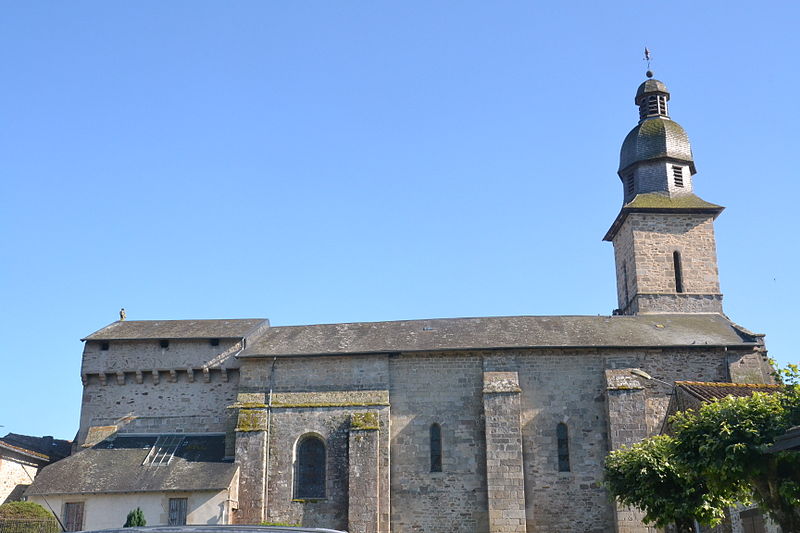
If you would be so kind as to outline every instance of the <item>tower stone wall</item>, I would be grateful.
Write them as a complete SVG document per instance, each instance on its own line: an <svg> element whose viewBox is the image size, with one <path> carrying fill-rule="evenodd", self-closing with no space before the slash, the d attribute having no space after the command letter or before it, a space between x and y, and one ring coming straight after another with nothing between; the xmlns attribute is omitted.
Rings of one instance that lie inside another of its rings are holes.
<svg viewBox="0 0 800 533"><path fill-rule="evenodd" d="M654 213L629 213L614 238L617 281L618 307L624 314L684 312L722 312L722 296L720 292L713 224L713 216L706 214L676 213ZM682 291L677 291L674 252L680 253L680 272Z"/></svg>
<svg viewBox="0 0 800 533"><path fill-rule="evenodd" d="M239 363L235 356L242 348L241 341L221 340L213 347L208 340L171 340L167 348L162 348L158 340L132 341L110 341L105 351L100 342L86 342L82 362L83 396L78 441L79 446L85 443L91 427L113 427L114 431L151 433L188 432L232 432L236 422L235 414L226 407L236 401L239 382ZM232 440L229 447L229 455L233 455Z"/></svg>

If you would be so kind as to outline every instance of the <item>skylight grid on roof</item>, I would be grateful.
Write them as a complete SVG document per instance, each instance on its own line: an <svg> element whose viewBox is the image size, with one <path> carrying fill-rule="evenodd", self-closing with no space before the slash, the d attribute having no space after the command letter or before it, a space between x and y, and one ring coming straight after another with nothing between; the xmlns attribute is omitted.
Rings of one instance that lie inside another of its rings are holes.
<svg viewBox="0 0 800 533"><path fill-rule="evenodd" d="M184 435L160 435L157 439L147 456L143 462L143 466L152 465L156 466L169 464L178 448L184 440Z"/></svg>

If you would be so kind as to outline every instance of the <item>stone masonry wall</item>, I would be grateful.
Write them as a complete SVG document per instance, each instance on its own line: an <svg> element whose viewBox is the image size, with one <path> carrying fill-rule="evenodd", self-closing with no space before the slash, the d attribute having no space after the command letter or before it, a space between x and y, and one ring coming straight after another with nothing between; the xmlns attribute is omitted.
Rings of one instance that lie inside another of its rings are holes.
<svg viewBox="0 0 800 533"><path fill-rule="evenodd" d="M14 452L7 450L3 450L0 456L0 504L5 503L9 496L20 498L23 495L18 486L26 486L31 484L38 471L38 467L28 458Z"/></svg>
<svg viewBox="0 0 800 533"><path fill-rule="evenodd" d="M112 374L118 371L131 372L138 370L144 371L194 368L196 369L217 367L238 368L239 362L234 356L239 352L242 346L240 342L229 339L219 339L219 344L213 347L208 340L170 340L168 348L161 348L158 340L122 341L109 341L109 350L102 350L100 341L87 341L84 348L82 363L82 375L103 372Z"/></svg>
<svg viewBox="0 0 800 533"><path fill-rule="evenodd" d="M484 372L484 386L483 390L485 425L487 488L490 533L526 533L526 516L522 437L520 423L520 391L517 372Z"/></svg>
<svg viewBox="0 0 800 533"><path fill-rule="evenodd" d="M483 366L479 353L426 353L422 354L402 354L389 359L391 375L390 398L392 406L391 465L391 533L429 532L434 533L472 533L488 531L488 514L482 390L483 386ZM430 441L430 426L435 423L441 426L442 458L442 472L431 472Z"/></svg>
<svg viewBox="0 0 800 533"><path fill-rule="evenodd" d="M719 284L712 216L705 214L630 213L614 239L618 287L618 304L620 309L631 312L628 308L635 295L673 295L667 298L651 297L648 305L641 303L641 312L696 312L700 311L721 312L721 298ZM716 297L701 299L675 298L676 290L673 254L676 250L681 253L683 295L711 295ZM685 311L680 305L691 305ZM627 294L625 282L627 276ZM665 303L660 307L662 299Z"/></svg>
<svg viewBox="0 0 800 533"><path fill-rule="evenodd" d="M729 358L737 358L723 349L701 347L680 349L543 349L401 354L394 356L317 357L277 359L274 383L274 401L270 445L268 508L266 520L351 529L350 514L354 501L349 493L354 462L365 458L350 457L352 433L349 426L353 414L373 410L379 413L378 498L380 531L389 531L387 505L391 503L391 532L490 532L486 464L503 458L487 453L485 415L493 409L483 404L484 372L512 372L518 376L526 528L529 533L560 531L595 533L614 531L614 507L598 484L602 479L602 461L614 441L608 432L635 431L637 438L660 432L671 388L655 381L640 383L636 412L607 405L606 370L640 368L667 384L677 380L727 381ZM329 452L328 496L325 501L292 501L293 451L298 438L309 432L322 436ZM241 399L265 404L272 360L243 361L241 382L249 384ZM430 472L430 425L440 424L442 432L442 472ZM568 427L570 472L559 472L556 428L560 422ZM629 531L647 531L632 518ZM369 507L358 510L370 515Z"/></svg>
<svg viewBox="0 0 800 533"><path fill-rule="evenodd" d="M174 379L167 373L162 373L156 383L151 374L145 374L139 384L132 374L125 375L121 383L115 378L106 380L104 385L96 376L91 376L84 385L79 438L79 443L83 443L90 426L118 426L119 431L153 433L182 432L232 432L235 425L235 413L226 407L236 402L239 370L232 370L224 374L215 370L206 375L208 380L195 376L191 382L186 372L176 372Z"/></svg>
<svg viewBox="0 0 800 533"><path fill-rule="evenodd" d="M374 413L379 428L375 433L377 479L373 480L376 488L376 508L372 510L377 522L367 526L363 515L355 523L366 531L389 532L389 404L387 387L388 373L386 356L279 358L273 364L273 359L243 360L239 404L250 404L268 421L269 448L266 452L266 465L243 464L242 476L260 483L259 475L264 477L267 490L264 500L264 519L269 522L291 523L311 527L326 527L347 530L349 526L349 503L351 422L354 414L369 412ZM326 495L324 499L294 499L295 446L302 437L310 433L324 440L326 451ZM247 432L237 431L237 449L255 438ZM241 487L245 491L254 491L257 487ZM270 388L272 392L272 406L268 407L270 400Z"/></svg>
<svg viewBox="0 0 800 533"><path fill-rule="evenodd" d="M219 344L213 347L208 340L170 340L169 348L160 348L158 340L130 341L109 341L109 350L102 350L100 342L86 341L82 362L83 396L78 442L82 444L85 440L90 426L117 426L120 431L153 433L176 432L228 432L232 433L235 422L235 413L226 408L236 400L239 379L238 362L234 356L241 350L241 343L233 340L220 339ZM232 440L228 452L233 453Z"/></svg>
<svg viewBox="0 0 800 533"><path fill-rule="evenodd" d="M348 454L349 459L348 472L348 533L379 533L379 502L382 495L380 489L380 425L377 413L366 411L351 414Z"/></svg>

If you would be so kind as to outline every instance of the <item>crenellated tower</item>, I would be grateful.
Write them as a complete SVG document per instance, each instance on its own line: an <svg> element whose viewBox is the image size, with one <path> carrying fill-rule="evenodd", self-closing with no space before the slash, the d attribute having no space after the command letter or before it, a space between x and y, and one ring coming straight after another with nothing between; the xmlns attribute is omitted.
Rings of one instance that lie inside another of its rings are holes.
<svg viewBox="0 0 800 533"><path fill-rule="evenodd" d="M713 222L724 208L705 201L694 194L693 181L696 170L688 137L683 128L670 118L668 107L670 94L663 82L651 78L653 74L648 71L648 79L638 87L634 103L639 107L639 122L626 137L621 148L618 173L623 185L623 207L603 239L614 243L618 300L617 314L722 312L722 298L719 285Z"/></svg>

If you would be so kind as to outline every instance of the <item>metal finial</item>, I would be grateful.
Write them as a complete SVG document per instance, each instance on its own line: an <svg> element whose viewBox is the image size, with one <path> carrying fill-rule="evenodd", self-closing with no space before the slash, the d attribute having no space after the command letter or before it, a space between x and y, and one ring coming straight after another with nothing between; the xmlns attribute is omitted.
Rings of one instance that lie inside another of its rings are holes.
<svg viewBox="0 0 800 533"><path fill-rule="evenodd" d="M650 68L651 54L648 48L646 46L644 49L644 56L643 60L647 61L647 70L646 74L648 78L652 78L653 74Z"/></svg>

